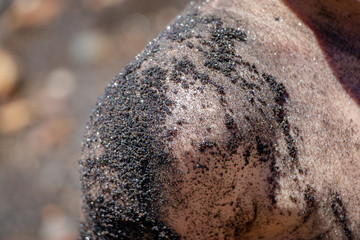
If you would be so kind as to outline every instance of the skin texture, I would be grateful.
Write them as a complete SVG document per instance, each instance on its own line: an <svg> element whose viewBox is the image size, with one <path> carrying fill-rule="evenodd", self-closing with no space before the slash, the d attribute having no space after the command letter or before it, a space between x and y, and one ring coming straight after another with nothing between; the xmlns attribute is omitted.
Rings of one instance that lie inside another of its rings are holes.
<svg viewBox="0 0 360 240"><path fill-rule="evenodd" d="M209 2L195 1L129 65L109 85L91 116L84 140L82 158L80 162L83 196L83 219L80 239L360 239L359 179L360 133L359 81L360 77L359 38L360 10L358 1L286 1L214 0Z"/></svg>

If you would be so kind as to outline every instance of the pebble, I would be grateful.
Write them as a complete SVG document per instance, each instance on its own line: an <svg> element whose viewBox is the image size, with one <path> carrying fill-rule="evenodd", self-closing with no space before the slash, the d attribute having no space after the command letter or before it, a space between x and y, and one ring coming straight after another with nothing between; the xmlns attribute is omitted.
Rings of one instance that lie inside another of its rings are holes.
<svg viewBox="0 0 360 240"><path fill-rule="evenodd" d="M48 204L42 209L41 214L42 223L41 227L40 232L41 239L46 240L76 240L77 238L76 224L69 220L64 211L59 205L53 204Z"/></svg>
<svg viewBox="0 0 360 240"><path fill-rule="evenodd" d="M2 49L0 49L0 99L2 99L6 98L12 93L13 93L18 83L18 78L19 74L18 71L18 67L14 58L10 53Z"/></svg>
<svg viewBox="0 0 360 240"><path fill-rule="evenodd" d="M10 134L15 133L19 131L30 124L32 120L32 112L29 100L23 99L19 99L21 100L16 100L5 104L0 107L0 132L3 134Z"/></svg>
<svg viewBox="0 0 360 240"><path fill-rule="evenodd" d="M94 30L90 30L92 31L87 31L79 34L75 36L69 48L69 54L72 60L77 63L86 65L87 64L95 64L100 63L110 57L112 50L113 45L111 40L109 36L104 33Z"/></svg>
<svg viewBox="0 0 360 240"><path fill-rule="evenodd" d="M14 28L23 27L34 27L48 24L54 19L62 12L63 8L64 2L60 0L15 0L10 10L10 20Z"/></svg>
<svg viewBox="0 0 360 240"><path fill-rule="evenodd" d="M62 143L65 139L71 133L74 128L74 122L72 119L60 118L55 118L51 119L48 119L40 124L40 125L32 129L28 134L28 138L27 138L32 150L36 155L41 156L49 153L55 147Z"/></svg>
<svg viewBox="0 0 360 240"><path fill-rule="evenodd" d="M87 9L93 11L99 11L112 6L121 4L129 0L81 0L82 5Z"/></svg>
<svg viewBox="0 0 360 240"><path fill-rule="evenodd" d="M49 73L45 80L46 81L46 85L44 90L46 95L52 98L59 99L65 99L70 96L70 95L73 91L75 86L75 76L71 70L64 68L59 68L54 70Z"/></svg>

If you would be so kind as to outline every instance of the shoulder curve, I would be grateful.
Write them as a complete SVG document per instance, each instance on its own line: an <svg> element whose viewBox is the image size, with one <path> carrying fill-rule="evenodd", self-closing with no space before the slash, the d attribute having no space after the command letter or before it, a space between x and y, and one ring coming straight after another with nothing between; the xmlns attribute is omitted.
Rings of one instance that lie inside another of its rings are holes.
<svg viewBox="0 0 360 240"><path fill-rule="evenodd" d="M218 181L224 173L222 169L230 159L236 158L241 161L231 166L240 171L249 166L262 171L261 180L270 185L270 189L262 189L264 195L274 206L278 170L275 165L275 157L282 157L290 160L282 168L290 168L299 174L303 171L297 162L296 149L286 116L287 93L285 87L272 76L259 70L256 65L243 59L237 47L242 44L246 44L247 36L232 18L224 20L219 16L204 13L194 7L181 16L152 42L146 48L131 64L127 66L107 88L92 115L83 145L83 154L80 162L84 197L84 212L86 217L82 231L83 236L100 236L117 237L121 239L154 239L175 239L179 237L167 221L162 221L164 213L169 217L173 210L164 210L162 206L177 205L171 202L183 180L178 176L188 173L198 174L212 168L213 174L210 181ZM251 198L236 210L232 220L238 220L240 212L249 210L249 220L240 223L246 226L256 214L256 208ZM226 186L233 190L242 187L221 179L217 187ZM217 163L196 162L202 159L206 161L211 158L215 159ZM219 200L213 199L212 205ZM187 159L185 163L180 159Z"/></svg>

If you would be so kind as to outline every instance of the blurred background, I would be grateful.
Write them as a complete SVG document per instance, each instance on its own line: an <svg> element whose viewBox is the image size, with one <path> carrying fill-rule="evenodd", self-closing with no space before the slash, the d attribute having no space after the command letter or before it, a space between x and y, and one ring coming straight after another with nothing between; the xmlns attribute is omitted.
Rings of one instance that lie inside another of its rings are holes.
<svg viewBox="0 0 360 240"><path fill-rule="evenodd" d="M81 200L78 167L82 138L87 120L98 97L103 91L109 81L144 48L148 41L152 39L175 17L179 14L188 1L184 0L23 0L0 0L0 240L30 240L35 239L58 240L76 240Z"/></svg>

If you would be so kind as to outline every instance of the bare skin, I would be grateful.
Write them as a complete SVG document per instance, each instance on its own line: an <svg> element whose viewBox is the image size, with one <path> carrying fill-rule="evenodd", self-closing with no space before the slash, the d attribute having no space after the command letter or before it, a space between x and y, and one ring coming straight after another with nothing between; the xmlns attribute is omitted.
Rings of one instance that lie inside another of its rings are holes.
<svg viewBox="0 0 360 240"><path fill-rule="evenodd" d="M84 197L84 217L80 237L94 239L360 239L360 210L358 206L360 189L360 98L360 2L343 0L314 1L246 0L200 2L194 3L132 63L109 86L91 117L84 143L81 168Z"/></svg>

